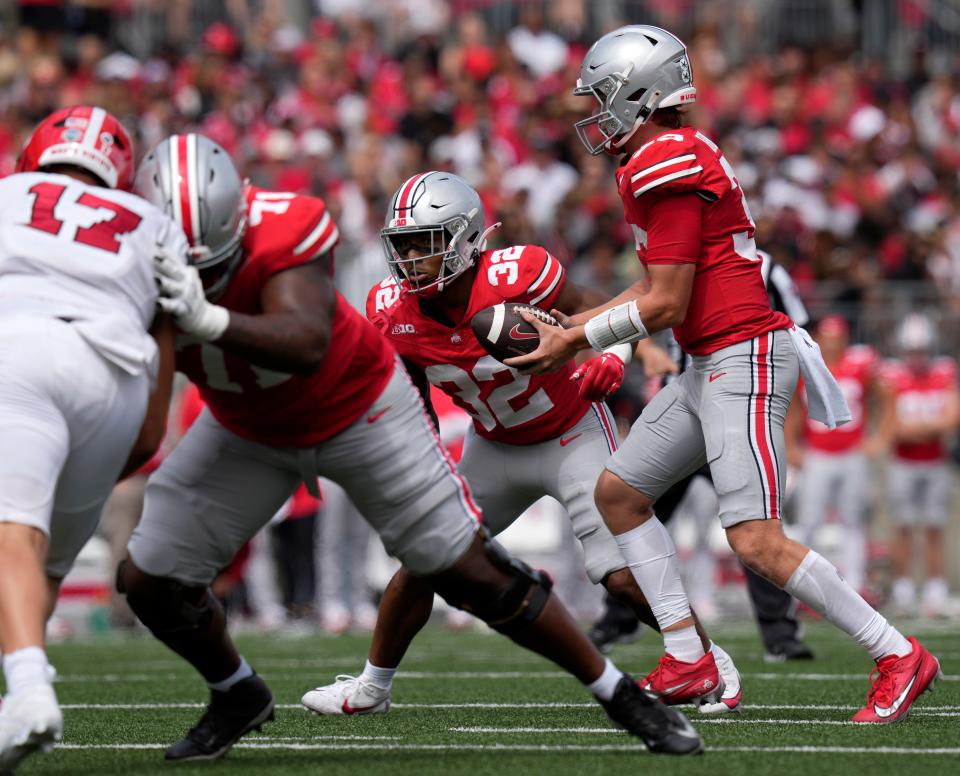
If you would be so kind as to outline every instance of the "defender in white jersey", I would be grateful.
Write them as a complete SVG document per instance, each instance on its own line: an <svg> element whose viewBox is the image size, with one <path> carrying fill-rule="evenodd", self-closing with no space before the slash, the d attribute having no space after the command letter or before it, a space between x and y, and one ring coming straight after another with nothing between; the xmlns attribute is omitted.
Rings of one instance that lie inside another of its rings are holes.
<svg viewBox="0 0 960 776"><path fill-rule="evenodd" d="M173 371L173 330L168 318L156 318L157 292L152 263L159 250L186 261L186 241L180 229L154 206L123 190L132 184L132 150L129 137L118 121L99 107L75 107L56 112L40 123L23 150L16 173L0 181L0 641L7 692L0 714L0 772L8 773L31 751L50 748L62 732L62 715L49 679L50 669L43 649L45 621L54 606L59 584L95 527L114 482L143 464L157 448L165 423Z"/></svg>

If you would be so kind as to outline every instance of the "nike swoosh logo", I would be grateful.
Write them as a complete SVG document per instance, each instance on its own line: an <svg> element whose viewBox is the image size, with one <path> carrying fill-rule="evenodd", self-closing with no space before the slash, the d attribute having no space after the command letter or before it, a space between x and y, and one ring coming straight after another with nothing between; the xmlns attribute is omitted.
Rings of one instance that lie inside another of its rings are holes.
<svg viewBox="0 0 960 776"><path fill-rule="evenodd" d="M885 708L875 705L874 710L877 715L882 718L888 718L898 711L904 701L915 683L916 672L902 693L894 701L890 707Z"/></svg>
<svg viewBox="0 0 960 776"><path fill-rule="evenodd" d="M381 417L390 409L391 409L392 405L389 406L375 413L368 416L366 420L370 424L374 423Z"/></svg>
<svg viewBox="0 0 960 776"><path fill-rule="evenodd" d="M565 446L573 441L583 434L582 432L574 435L565 439L561 437L560 440L560 445Z"/></svg>
<svg viewBox="0 0 960 776"><path fill-rule="evenodd" d="M519 329L520 324L515 324L513 328L510 330L509 335L512 339L522 340L535 339L539 338L539 333L529 333L521 332Z"/></svg>
<svg viewBox="0 0 960 776"><path fill-rule="evenodd" d="M674 687L666 688L664 691L663 695L671 695L690 684L692 680L688 680Z"/></svg>
<svg viewBox="0 0 960 776"><path fill-rule="evenodd" d="M348 700L345 699L341 708L345 714L350 715L368 712L380 704L376 703L371 705L362 707L350 707Z"/></svg>
<svg viewBox="0 0 960 776"><path fill-rule="evenodd" d="M727 374L725 371L723 372L715 373L710 375L708 379L709 382L712 382L717 379Z"/></svg>

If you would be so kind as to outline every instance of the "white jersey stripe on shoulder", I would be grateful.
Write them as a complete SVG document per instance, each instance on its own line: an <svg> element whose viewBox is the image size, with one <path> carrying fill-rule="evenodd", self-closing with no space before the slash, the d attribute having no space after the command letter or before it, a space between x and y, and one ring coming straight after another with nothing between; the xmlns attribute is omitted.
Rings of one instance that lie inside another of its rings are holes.
<svg viewBox="0 0 960 776"><path fill-rule="evenodd" d="M96 148L98 144L99 136L103 126L106 116L106 110L95 106L91 111L91 115L82 139L81 144L89 147Z"/></svg>
<svg viewBox="0 0 960 776"><path fill-rule="evenodd" d="M546 260L540 274L532 284L528 287L527 292L531 293L537 290L541 283L545 280L549 273L552 264L554 260L551 254L547 253L546 256Z"/></svg>
<svg viewBox="0 0 960 776"><path fill-rule="evenodd" d="M710 139L701 132L696 130L695 137L702 141L705 144L715 153L719 151L718 146Z"/></svg>
<svg viewBox="0 0 960 776"><path fill-rule="evenodd" d="M535 306L548 297L554 290L559 283L563 275L563 266L558 263L560 262L551 262L556 265L557 271L549 285L543 292L536 297L530 300L531 305Z"/></svg>
<svg viewBox="0 0 960 776"><path fill-rule="evenodd" d="M330 215L326 211L323 216L316 226L301 243L296 246L293 251L293 255L299 255L303 253L316 242L317 242L327 229L330 223Z"/></svg>
<svg viewBox="0 0 960 776"><path fill-rule="evenodd" d="M336 226L334 226L331 233L326 240L316 252L316 255L321 255L327 253L333 248L339 239L339 232Z"/></svg>
<svg viewBox="0 0 960 776"><path fill-rule="evenodd" d="M696 158L694 153L679 156L657 163L635 173L631 178L632 183L643 177L666 167L688 161L692 161Z"/></svg>
<svg viewBox="0 0 960 776"><path fill-rule="evenodd" d="M647 191L657 186L679 178L695 174L702 171L702 165L698 165L687 169L678 171L665 175L646 184L633 192L634 196L638 197Z"/></svg>

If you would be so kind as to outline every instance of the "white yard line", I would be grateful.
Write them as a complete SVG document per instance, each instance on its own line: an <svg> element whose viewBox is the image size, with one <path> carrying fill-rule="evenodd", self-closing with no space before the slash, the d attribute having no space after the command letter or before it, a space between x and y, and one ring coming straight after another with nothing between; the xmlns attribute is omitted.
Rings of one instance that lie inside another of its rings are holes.
<svg viewBox="0 0 960 776"><path fill-rule="evenodd" d="M569 674L559 671L540 671L536 672L514 671L462 671L440 672L406 672L400 671L395 678L402 680L447 679L487 679L491 680L542 679L572 679ZM107 674L66 674L58 676L56 682L65 684L78 683L127 683L183 679L185 674L169 673L161 674L134 673L124 674L109 673ZM867 682L868 672L859 673L806 673L776 672L742 673L743 678L764 681L850 681ZM267 673L267 679L303 679L302 674ZM960 681L960 675L950 674L944 676L945 681Z"/></svg>
<svg viewBox="0 0 960 776"><path fill-rule="evenodd" d="M642 750L642 745L607 745L571 744L561 745L539 744L482 744L460 743L453 744L331 743L263 743L247 741L236 744L235 749L306 751L415 751L558 752L582 751L595 752L637 752ZM859 747L827 746L717 746L707 748L712 753L748 752L753 753L855 754L960 755L960 748ZM167 748L168 743L105 743L93 744L61 743L55 748L61 750L158 750Z"/></svg>
<svg viewBox="0 0 960 776"><path fill-rule="evenodd" d="M502 703L465 702L463 703L402 703L392 704L393 709L553 709L598 708L595 702L569 702L519 703L506 704ZM61 704L61 708L67 710L140 710L163 709L194 709L204 708L206 704L199 702L145 702L143 703L73 703ZM778 704L746 704L740 708L747 710L778 710L855 711L861 707L856 705ZM933 716L960 716L960 705L923 705L922 707L910 710L912 714L921 714ZM278 709L306 709L299 703L275 704Z"/></svg>

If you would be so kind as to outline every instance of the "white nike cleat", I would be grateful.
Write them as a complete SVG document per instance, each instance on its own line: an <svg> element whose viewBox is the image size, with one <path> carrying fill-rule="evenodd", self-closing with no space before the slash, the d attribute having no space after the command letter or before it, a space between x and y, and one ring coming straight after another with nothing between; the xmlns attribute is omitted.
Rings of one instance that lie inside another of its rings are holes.
<svg viewBox="0 0 960 776"><path fill-rule="evenodd" d="M360 676L339 675L333 684L316 688L308 692L302 697L301 702L306 708L318 714L329 715L344 715L386 713L390 708L390 689L375 685Z"/></svg>
<svg viewBox="0 0 960 776"><path fill-rule="evenodd" d="M720 677L724 684L724 690L718 702L702 702L698 707L700 712L704 714L715 714L735 712L739 712L742 699L742 687L739 673L731 657L725 651L715 644L711 644L711 651L714 656Z"/></svg>
<svg viewBox="0 0 960 776"><path fill-rule="evenodd" d="M40 684L27 688L15 694L6 696L0 712L0 774L12 773L18 764L31 753L38 750L48 752L53 748L55 742L62 737L63 717L52 687L46 684Z"/></svg>

